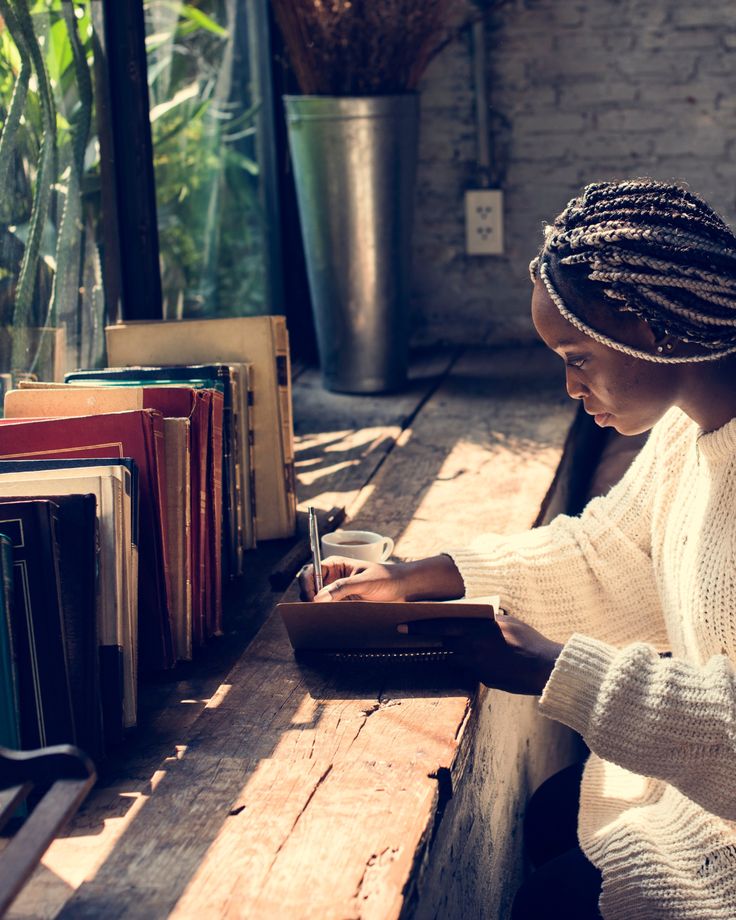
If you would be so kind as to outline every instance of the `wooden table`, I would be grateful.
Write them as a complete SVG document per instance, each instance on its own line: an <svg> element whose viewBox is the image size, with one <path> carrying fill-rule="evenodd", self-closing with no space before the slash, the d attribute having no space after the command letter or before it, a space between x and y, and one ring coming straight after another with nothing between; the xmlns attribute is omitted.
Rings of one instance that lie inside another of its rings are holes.
<svg viewBox="0 0 736 920"><path fill-rule="evenodd" d="M10 912L12 917L139 918L284 918L503 917L520 875L519 818L529 789L569 760L574 743L564 730L536 715L534 700L462 686L452 674L418 666L400 671L382 666L315 670L296 664L273 602L266 575L290 546L282 540L254 552L246 581L230 587L228 633L194 663L143 689L141 725L63 837L52 844L36 874ZM401 396L351 397L324 393L314 372L306 371L295 380L294 403L300 507L346 505L353 523L393 536L399 558L419 557L468 541L480 530L507 532L532 525L558 465L574 408L565 395L559 361L542 349L424 353L414 362L411 386Z"/></svg>

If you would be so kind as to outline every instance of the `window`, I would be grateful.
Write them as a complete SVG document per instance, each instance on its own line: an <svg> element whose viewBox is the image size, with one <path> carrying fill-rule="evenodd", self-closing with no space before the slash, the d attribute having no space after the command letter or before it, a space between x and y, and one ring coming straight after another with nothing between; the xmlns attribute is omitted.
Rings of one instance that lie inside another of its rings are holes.
<svg viewBox="0 0 736 920"><path fill-rule="evenodd" d="M260 3L237 0L202 0L198 3L145 0L146 44L164 318L227 316L280 312L272 281L274 273L271 230L276 224L272 161L272 120L268 77L264 77L263 57L268 58L268 49L262 40L265 12Z"/></svg>

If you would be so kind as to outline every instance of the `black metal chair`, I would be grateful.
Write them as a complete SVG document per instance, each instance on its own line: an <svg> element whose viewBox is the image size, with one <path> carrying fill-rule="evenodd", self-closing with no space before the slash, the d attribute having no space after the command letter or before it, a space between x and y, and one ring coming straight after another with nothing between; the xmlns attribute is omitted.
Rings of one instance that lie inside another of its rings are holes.
<svg viewBox="0 0 736 920"><path fill-rule="evenodd" d="M51 842L75 813L95 782L96 776L94 765L82 751L70 745L60 745L31 751L14 751L0 747L0 831L17 812L19 807L32 795L37 800L29 815L12 837L2 853L2 871L0 875L0 917L5 913L32 873Z"/></svg>

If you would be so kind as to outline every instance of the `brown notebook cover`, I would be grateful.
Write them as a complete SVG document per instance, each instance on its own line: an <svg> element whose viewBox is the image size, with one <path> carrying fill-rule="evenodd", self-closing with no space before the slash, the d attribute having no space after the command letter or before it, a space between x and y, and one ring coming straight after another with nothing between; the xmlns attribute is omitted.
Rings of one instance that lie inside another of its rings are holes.
<svg viewBox="0 0 736 920"><path fill-rule="evenodd" d="M78 457L132 458L138 466L140 493L139 590L139 662L141 669L148 671L174 665L172 634L167 602L163 547L164 541L166 483L163 450L163 417L152 409L81 417L22 421L0 420L0 459L36 459L49 458L70 459Z"/></svg>
<svg viewBox="0 0 736 920"><path fill-rule="evenodd" d="M295 651L334 652L338 651L381 652L442 651L441 639L408 635L397 632L397 625L417 620L449 618L453 617L491 619L498 608L498 597L447 602L431 601L407 602L384 602L340 601L324 603L298 602L283 602L276 605L286 627L290 642Z"/></svg>

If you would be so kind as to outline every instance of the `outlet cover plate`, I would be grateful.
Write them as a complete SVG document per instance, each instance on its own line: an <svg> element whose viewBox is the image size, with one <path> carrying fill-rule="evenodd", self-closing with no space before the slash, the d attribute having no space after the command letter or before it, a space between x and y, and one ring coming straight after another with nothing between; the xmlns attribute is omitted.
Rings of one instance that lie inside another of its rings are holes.
<svg viewBox="0 0 736 920"><path fill-rule="evenodd" d="M465 209L466 253L470 255L501 255L504 250L503 227L503 192L499 189L472 189L465 192Z"/></svg>

